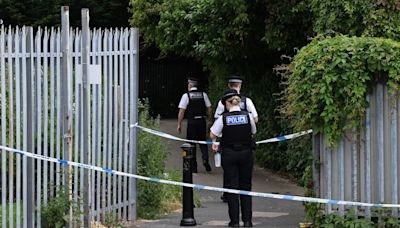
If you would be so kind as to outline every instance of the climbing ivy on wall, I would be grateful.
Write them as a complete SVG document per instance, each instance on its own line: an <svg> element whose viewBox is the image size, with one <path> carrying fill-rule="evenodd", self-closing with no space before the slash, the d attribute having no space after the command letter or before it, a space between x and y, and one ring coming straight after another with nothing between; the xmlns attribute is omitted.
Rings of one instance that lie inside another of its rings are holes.
<svg viewBox="0 0 400 228"><path fill-rule="evenodd" d="M388 84L392 93L400 88L400 43L389 39L364 37L351 37L340 35L335 37L317 37L308 45L300 50L289 67L289 72L286 78L288 85L284 92L285 103L282 108L282 112L291 118L293 125L299 130L312 128L315 134L319 132L326 134L331 145L335 143L346 129L359 126L367 106L366 95L368 91L368 85L376 79L376 73L385 72L387 76Z"/></svg>

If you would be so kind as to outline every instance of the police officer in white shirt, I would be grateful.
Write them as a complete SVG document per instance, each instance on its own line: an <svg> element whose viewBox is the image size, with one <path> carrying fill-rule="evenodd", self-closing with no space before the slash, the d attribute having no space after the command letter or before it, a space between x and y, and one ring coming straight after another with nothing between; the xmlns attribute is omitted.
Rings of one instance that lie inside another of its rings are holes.
<svg viewBox="0 0 400 228"><path fill-rule="evenodd" d="M258 120L258 114L254 105L254 104L251 99L241 94L240 96L241 98L240 109L249 112L252 116L257 124ZM241 87L243 80L240 76L233 75L228 78L228 86L230 89L234 89L240 94ZM215 112L214 117L215 119L222 115L226 110L224 105L219 100L217 108Z"/></svg>
<svg viewBox="0 0 400 228"><path fill-rule="evenodd" d="M177 129L178 133L181 133L181 124L183 119L186 113L187 123L187 139L194 140L198 140L205 141L207 136L206 122L206 118L208 115L209 125L212 121L212 112L211 103L206 93L198 90L197 88L198 84L198 80L194 78L188 78L188 92L182 95L178 108L179 108ZM211 167L209 164L208 148L207 145L199 144L202 155L203 164L207 172L211 172ZM195 146L192 162L192 171L197 174L196 148Z"/></svg>
<svg viewBox="0 0 400 228"><path fill-rule="evenodd" d="M254 120L257 124L258 120L258 114L254 105L254 104L251 99L241 94L240 96L241 98L240 106L241 110L246 111L250 113L254 119ZM233 75L228 77L228 86L230 89L234 89L239 93L240 93L241 87L243 80L240 76ZM218 105L214 115L215 120L225 112L227 111L225 107L220 100L218 103ZM226 195L226 193L222 193L221 199L223 202L227 202ZM224 177L223 182L224 184L225 182L226 177ZM223 185L225 188L225 184Z"/></svg>
<svg viewBox="0 0 400 228"><path fill-rule="evenodd" d="M222 114L214 123L210 130L210 139L215 142L217 137L221 137L222 155L222 165L226 179L224 187L232 189L238 189L246 191L251 191L253 161L252 144L253 142L252 137L256 132L256 127L254 119L248 112L240 109L240 95L236 90L232 89L225 92L221 101L229 111ZM229 227L239 227L239 196L236 194L228 193L226 194L228 202L230 220ZM240 195L240 204L242 215L242 219L245 227L252 227L252 201L251 196ZM213 143L212 148L214 152L218 152L219 146Z"/></svg>

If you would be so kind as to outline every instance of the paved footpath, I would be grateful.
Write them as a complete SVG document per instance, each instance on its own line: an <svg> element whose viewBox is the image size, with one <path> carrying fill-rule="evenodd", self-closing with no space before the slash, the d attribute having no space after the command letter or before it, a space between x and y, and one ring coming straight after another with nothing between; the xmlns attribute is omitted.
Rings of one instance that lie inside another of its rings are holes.
<svg viewBox="0 0 400 228"><path fill-rule="evenodd" d="M303 204L299 202L253 197L253 223L254 227L299 227L299 222L303 221L305 215ZM194 216L197 223L197 227L211 228L222 227L226 227L229 220L228 213L228 206L219 199L222 193L204 190L199 190L202 207L194 209ZM303 195L303 189L287 180L267 171L255 166L253 174L253 191L294 195ZM197 147L198 173L193 175L193 183L218 187L222 187L222 168L215 168L211 150L209 150L211 160L210 163L213 169L211 173L206 173L204 168L201 163L200 151ZM166 228L179 227L182 216L181 211L176 211L158 220L140 220L132 227L141 228ZM181 151L179 146L183 144L182 142L163 140L164 141L170 153L166 165L169 170L182 170L182 164ZM161 131L178 136L176 129L176 120L161 120ZM182 132L181 137L185 137L187 132ZM185 125L182 129L186 129Z"/></svg>

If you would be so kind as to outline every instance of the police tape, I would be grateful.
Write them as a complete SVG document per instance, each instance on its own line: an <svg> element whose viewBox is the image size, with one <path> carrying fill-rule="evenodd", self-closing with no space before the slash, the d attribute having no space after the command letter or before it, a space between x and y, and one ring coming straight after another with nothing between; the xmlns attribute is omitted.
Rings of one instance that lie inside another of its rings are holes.
<svg viewBox="0 0 400 228"><path fill-rule="evenodd" d="M283 136L279 136L274 138L267 139L265 140L257 141L256 144L260 144L267 143L283 141L295 138L312 133L314 131L311 129L308 130L299 132Z"/></svg>
<svg viewBox="0 0 400 228"><path fill-rule="evenodd" d="M275 199L304 202L317 203L335 205L357 206L368 207L400 208L400 204L379 204L349 201L336 200L330 199L318 198L306 197L290 195L284 195L278 194L257 192L240 190L223 188L209 186L198 184L193 184L180 182L148 177L127 173L114 170L107 168L90 165L61 159L54 158L42 155L35 154L28 152L0 145L0 149L18 154L24 156L45 161L49 161L54 163L58 163L64 165L70 165L76 167L102 172L115 175L128 177L152 182L192 188L199 189L214 191L219 192L224 192L243 195Z"/></svg>
<svg viewBox="0 0 400 228"><path fill-rule="evenodd" d="M204 144L210 145L214 143L211 141L202 141L185 139L174 136L170 134L155 130L141 126L136 123L137 124L133 124L129 127L135 127L140 129L151 134L159 136L165 138L173 140L191 143ZM261 144L275 142L283 141L295 138L312 133L312 129L309 129L309 130L291 134L283 136L280 136L264 140L258 141L257 140L256 144ZM215 144L220 144L217 142L215 142Z"/></svg>
<svg viewBox="0 0 400 228"><path fill-rule="evenodd" d="M151 134L159 136L165 138L178 141L186 142L190 143L205 144L206 144L210 145L214 143L211 141L202 141L185 139L174 136L166 133L148 128L138 125L138 123L137 123L130 125L131 128L135 127L140 129ZM217 141L216 144L219 144Z"/></svg>

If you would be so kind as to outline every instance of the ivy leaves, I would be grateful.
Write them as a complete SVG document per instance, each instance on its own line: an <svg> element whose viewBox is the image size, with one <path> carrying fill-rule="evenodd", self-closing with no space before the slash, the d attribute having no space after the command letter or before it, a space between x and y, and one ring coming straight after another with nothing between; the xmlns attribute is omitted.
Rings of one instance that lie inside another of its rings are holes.
<svg viewBox="0 0 400 228"><path fill-rule="evenodd" d="M392 91L398 88L400 84L400 64L396 60L400 59L400 43L388 39L360 37L349 37L340 35L335 37L328 37L324 39L316 38L296 55L290 66L290 73L287 78L288 85L284 94L286 101L282 108L283 113L291 117L296 128L300 129L311 128L316 132L322 132L326 134L331 145L337 141L345 130L359 126L367 106L366 96L369 82L374 79L376 74L382 72L388 72L388 81Z"/></svg>
<svg viewBox="0 0 400 228"><path fill-rule="evenodd" d="M309 0L311 12L313 13L314 19L313 27L315 32L319 34L324 34L339 33L354 36L385 37L400 41L400 5L399 1L393 0L356 0L358 1L350 0L333 1L317 0Z"/></svg>

